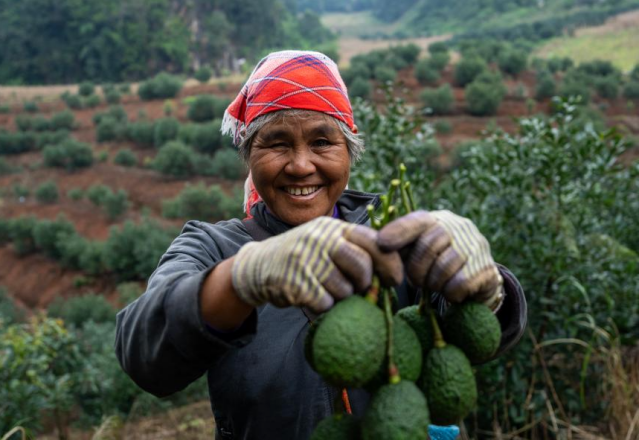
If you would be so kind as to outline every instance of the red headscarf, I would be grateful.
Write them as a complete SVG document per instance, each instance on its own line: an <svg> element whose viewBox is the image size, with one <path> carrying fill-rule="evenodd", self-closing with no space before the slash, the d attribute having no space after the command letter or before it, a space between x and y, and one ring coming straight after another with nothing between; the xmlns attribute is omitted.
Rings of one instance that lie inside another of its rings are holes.
<svg viewBox="0 0 639 440"><path fill-rule="evenodd" d="M334 62L322 53L309 51L283 51L271 53L259 62L239 94L226 110L222 126L222 132L233 136L236 146L242 142L247 127L258 117L267 113L287 109L297 109L317 111L327 114L343 122L352 130L354 129L353 113L345 85ZM257 192L249 174L245 186L245 210L247 217L251 217L250 208L261 199Z"/></svg>

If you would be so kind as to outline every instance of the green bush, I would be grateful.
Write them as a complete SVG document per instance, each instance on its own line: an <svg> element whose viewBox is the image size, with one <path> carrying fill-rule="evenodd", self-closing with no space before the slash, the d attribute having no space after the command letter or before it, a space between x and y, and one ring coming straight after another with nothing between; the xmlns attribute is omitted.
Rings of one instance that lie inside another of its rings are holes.
<svg viewBox="0 0 639 440"><path fill-rule="evenodd" d="M356 77L352 82L348 89L348 94L351 99L359 98L366 99L370 99L372 90L372 88L369 80L361 77Z"/></svg>
<svg viewBox="0 0 639 440"><path fill-rule="evenodd" d="M110 117L102 117L96 128L96 141L99 143L111 141L116 141L124 139L126 135L127 128L126 124Z"/></svg>
<svg viewBox="0 0 639 440"><path fill-rule="evenodd" d="M594 60L592 61L584 62L578 65L575 70L580 73L593 77L599 77L614 76L620 78L622 73L609 61L603 60Z"/></svg>
<svg viewBox="0 0 639 440"><path fill-rule="evenodd" d="M571 80L567 81L565 79L561 86L559 93L562 98L567 99L571 97L579 97L582 104L588 104L590 100L590 89L587 83L576 80Z"/></svg>
<svg viewBox="0 0 639 440"><path fill-rule="evenodd" d="M116 89L122 94L129 94L131 93L131 89L130 85L125 83L126 84L122 84Z"/></svg>
<svg viewBox="0 0 639 440"><path fill-rule="evenodd" d="M86 190L86 196L93 204L97 206L101 206L104 200L111 192L110 188L104 185L100 184L95 184L91 186Z"/></svg>
<svg viewBox="0 0 639 440"><path fill-rule="evenodd" d="M422 49L417 45L413 43L408 43L410 44L396 46L391 48L390 50L405 61L406 64L410 65L414 64L417 60Z"/></svg>
<svg viewBox="0 0 639 440"><path fill-rule="evenodd" d="M427 60L430 67L438 71L442 71L446 67L450 61L450 55L446 52L436 52L430 56Z"/></svg>
<svg viewBox="0 0 639 440"><path fill-rule="evenodd" d="M39 107L35 101L28 101L24 102L23 107L24 111L30 113L35 113L39 111Z"/></svg>
<svg viewBox="0 0 639 440"><path fill-rule="evenodd" d="M88 108L93 108L98 107L101 103L102 102L99 96L95 94L93 94L84 98L84 106Z"/></svg>
<svg viewBox="0 0 639 440"><path fill-rule="evenodd" d="M547 71L541 71L544 73L538 73L536 87L535 92L535 96L537 100L541 100L550 98L556 95L556 84L552 74Z"/></svg>
<svg viewBox="0 0 639 440"><path fill-rule="evenodd" d="M88 97L94 94L95 92L95 85L91 82L87 81L80 83L78 90L79 95L84 97Z"/></svg>
<svg viewBox="0 0 639 440"><path fill-rule="evenodd" d="M194 77L201 83L208 83L213 73L211 69L207 66L202 66L195 72Z"/></svg>
<svg viewBox="0 0 639 440"><path fill-rule="evenodd" d="M233 218L241 216L242 200L235 195L229 197L222 189L219 185L213 185L207 189L202 183L194 186L188 184L185 188L176 198L163 203L163 216L170 218L180 218L192 220L197 220L213 222L220 220Z"/></svg>
<svg viewBox="0 0 639 440"><path fill-rule="evenodd" d="M17 198L25 198L29 196L30 194L30 189L25 186L19 183L14 183L12 187L12 189L13 195Z"/></svg>
<svg viewBox="0 0 639 440"><path fill-rule="evenodd" d="M614 99L618 97L619 93L620 82L618 78L614 76L610 75L605 77L596 78L594 82L594 87L599 97L609 99Z"/></svg>
<svg viewBox="0 0 639 440"><path fill-rule="evenodd" d="M114 322L115 318L116 310L107 300L104 296L91 293L84 295L66 299L58 298L51 303L48 308L48 315L55 318L61 318L67 325L78 328L84 327L88 322L101 323Z"/></svg>
<svg viewBox="0 0 639 440"><path fill-rule="evenodd" d="M374 78L379 81L383 83L390 82L394 82L397 75L396 71L392 68L384 65L379 65L374 70Z"/></svg>
<svg viewBox="0 0 639 440"><path fill-rule="evenodd" d="M0 131L0 155L10 155L19 154L34 150L38 146L37 141L37 137L34 133L26 132L20 132L12 133Z"/></svg>
<svg viewBox="0 0 639 440"><path fill-rule="evenodd" d="M129 206L128 195L126 191L121 189L116 193L109 191L102 200L102 206L109 220L114 220L123 215L127 211Z"/></svg>
<svg viewBox="0 0 639 440"><path fill-rule="evenodd" d="M120 149L113 159L115 164L127 167L132 167L137 165L137 156L129 149Z"/></svg>
<svg viewBox="0 0 639 440"><path fill-rule="evenodd" d="M512 76L516 76L527 68L527 61L528 57L527 53L522 50L511 49L502 52L498 58L498 64L501 71Z"/></svg>
<svg viewBox="0 0 639 440"><path fill-rule="evenodd" d="M16 117L14 121L16 128L20 131L31 131L32 129L32 124L33 118L30 116L21 114Z"/></svg>
<svg viewBox="0 0 639 440"><path fill-rule="evenodd" d="M33 117L32 121L31 122L31 127L34 131L39 132L49 131L52 127L51 126L50 121L43 116L38 115L38 116Z"/></svg>
<svg viewBox="0 0 639 440"><path fill-rule="evenodd" d="M465 90L465 98L468 106L468 110L472 115L483 116L492 115L496 113L506 93L506 89L498 75L486 73L477 77Z"/></svg>
<svg viewBox="0 0 639 440"><path fill-rule="evenodd" d="M342 77L346 85L350 87L356 78L361 78L368 79L372 78L372 73L370 68L365 64L360 62L355 64L351 63L351 66L347 69L342 72Z"/></svg>
<svg viewBox="0 0 639 440"><path fill-rule="evenodd" d="M212 175L222 177L231 180L237 180L246 176L246 167L240 159L236 150L229 148L223 148L215 153L211 169Z"/></svg>
<svg viewBox="0 0 639 440"><path fill-rule="evenodd" d="M176 140L178 137L180 125L177 119L170 117L157 120L154 127L154 146L158 148L162 147L165 144L170 141Z"/></svg>
<svg viewBox="0 0 639 440"><path fill-rule="evenodd" d="M633 99L631 100L639 99L639 80L637 81L632 81L626 84L623 91L623 96L627 99Z"/></svg>
<svg viewBox="0 0 639 440"><path fill-rule="evenodd" d="M52 203L57 202L59 198L59 194L57 184L53 181L46 181L38 186L35 191L35 196L37 201L41 203Z"/></svg>
<svg viewBox="0 0 639 440"><path fill-rule="evenodd" d="M129 140L133 142L137 145L144 147L152 147L154 144L155 129L155 125L153 122L143 121L138 121L140 122L129 123L127 127L127 131L126 135Z"/></svg>
<svg viewBox="0 0 639 440"><path fill-rule="evenodd" d="M197 151L208 154L213 154L221 148L228 146L232 146L232 141L230 137L222 135L221 130L220 130L222 121L219 119L206 124L194 124L190 130L190 140L185 142L194 147Z"/></svg>
<svg viewBox="0 0 639 440"><path fill-rule="evenodd" d="M478 57L464 57L455 67L454 75L456 84L462 87L464 87L472 82L480 75L488 70L488 66L484 60Z"/></svg>
<svg viewBox="0 0 639 440"><path fill-rule="evenodd" d="M75 201L81 200L84 196L84 192L82 189L78 188L72 188L67 191L67 197L72 200Z"/></svg>
<svg viewBox="0 0 639 440"><path fill-rule="evenodd" d="M152 162L152 167L163 174L181 178L185 178L193 175L196 168L196 163L198 158L195 152L189 147L178 141L171 141L161 147L156 156Z"/></svg>
<svg viewBox="0 0 639 440"><path fill-rule="evenodd" d="M451 123L449 121L445 120L439 120L434 123L434 127L436 132L439 134L450 134L452 131L453 127Z"/></svg>
<svg viewBox="0 0 639 440"><path fill-rule="evenodd" d="M146 280L156 268L161 256L165 253L168 247L177 234L177 231L166 231L156 223L146 220L139 224L127 221L120 227L112 227L108 238L104 246L103 256L106 267L114 273L119 280Z"/></svg>
<svg viewBox="0 0 639 440"><path fill-rule="evenodd" d="M187 112L187 118L192 121L197 122L206 122L215 119L222 118L226 109L231 102L227 99L219 98L209 95L198 95L191 103Z"/></svg>
<svg viewBox="0 0 639 440"><path fill-rule="evenodd" d="M429 59L422 59L416 64L415 69L415 76L419 83L423 85L429 84L433 84L440 80L440 76L439 71L435 68L431 66Z"/></svg>
<svg viewBox="0 0 639 440"><path fill-rule="evenodd" d="M104 91L105 100L108 104L112 105L119 104L121 101L121 95L118 91L114 89L111 89L105 92Z"/></svg>
<svg viewBox="0 0 639 440"><path fill-rule="evenodd" d="M36 223L33 228L33 237L36 248L40 250L49 257L57 260L61 258L62 254L62 242L77 234L74 225L63 217L59 217L55 220L41 220Z"/></svg>
<svg viewBox="0 0 639 440"><path fill-rule="evenodd" d="M5 326L10 325L14 323L20 322L24 320L24 313L22 309L18 307L14 300L10 296L5 288L0 287L0 327L5 329Z"/></svg>
<svg viewBox="0 0 639 440"><path fill-rule="evenodd" d="M18 255L22 256L36 251L36 245L34 239L33 232L38 220L32 216L27 217L23 217L11 220L10 231L10 235L14 250Z"/></svg>
<svg viewBox="0 0 639 440"><path fill-rule="evenodd" d="M95 113L92 118L93 122L96 126L99 125L102 120L107 118L115 120L119 122L124 123L128 121L128 116L124 108L120 105L115 105L109 107L106 111L100 112Z"/></svg>
<svg viewBox="0 0 639 440"><path fill-rule="evenodd" d="M70 94L67 92L61 96L66 105L71 109L78 110L83 108L84 104L82 99L79 95L71 94Z"/></svg>
<svg viewBox="0 0 639 440"><path fill-rule="evenodd" d="M426 89L421 92L420 98L426 108L427 113L437 115L449 114L454 103L454 97L452 89L448 83L436 89Z"/></svg>
<svg viewBox="0 0 639 440"><path fill-rule="evenodd" d="M50 145L44 148L43 155L45 166L64 168L69 171L73 171L77 169L88 167L93 164L93 155L91 145L71 139L68 139L56 145Z"/></svg>
<svg viewBox="0 0 639 440"><path fill-rule="evenodd" d="M180 91L183 85L182 81L178 78L167 73L163 72L158 74L154 77L143 82L139 85L138 94L141 99L145 101L157 99L161 99L174 98Z"/></svg>
<svg viewBox="0 0 639 440"><path fill-rule="evenodd" d="M69 130L73 130L75 121L73 112L68 111L61 111L63 112L56 113L52 116L50 122L52 130L59 130L64 129Z"/></svg>
<svg viewBox="0 0 639 440"><path fill-rule="evenodd" d="M571 58L566 57L562 58L558 57L551 57L547 62L547 66L551 73L566 72L574 66L574 63Z"/></svg>

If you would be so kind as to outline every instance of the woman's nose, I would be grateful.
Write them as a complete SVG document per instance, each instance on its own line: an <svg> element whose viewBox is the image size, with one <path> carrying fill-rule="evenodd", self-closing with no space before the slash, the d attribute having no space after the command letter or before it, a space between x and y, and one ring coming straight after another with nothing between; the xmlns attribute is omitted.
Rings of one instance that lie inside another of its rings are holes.
<svg viewBox="0 0 639 440"><path fill-rule="evenodd" d="M307 146L303 148L294 148L291 150L289 160L285 168L285 172L296 177L303 177L312 174L317 171L313 160L313 154Z"/></svg>

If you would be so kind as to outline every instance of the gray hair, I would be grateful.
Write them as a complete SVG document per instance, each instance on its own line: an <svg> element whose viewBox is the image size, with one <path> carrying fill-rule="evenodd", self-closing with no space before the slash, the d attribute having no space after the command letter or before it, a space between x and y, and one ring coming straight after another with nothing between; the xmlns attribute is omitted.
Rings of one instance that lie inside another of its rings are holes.
<svg viewBox="0 0 639 440"><path fill-rule="evenodd" d="M247 164L249 159L251 146L258 132L264 127L286 116L291 116L303 118L315 117L319 114L335 120L338 126L345 137L348 151L352 163L357 162L364 151L364 143L363 139L359 134L353 133L349 127L342 121L325 114L325 113L308 110L296 109L287 109L274 112L270 112L253 120L240 136L240 142L238 146L239 154L243 161Z"/></svg>

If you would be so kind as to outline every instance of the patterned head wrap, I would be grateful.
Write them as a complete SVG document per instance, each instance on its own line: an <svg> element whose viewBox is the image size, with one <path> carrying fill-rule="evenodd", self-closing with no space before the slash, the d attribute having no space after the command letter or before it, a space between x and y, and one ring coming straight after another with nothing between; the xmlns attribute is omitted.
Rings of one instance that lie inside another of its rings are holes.
<svg viewBox="0 0 639 440"><path fill-rule="evenodd" d="M282 51L269 54L258 63L239 94L226 110L222 126L222 132L233 137L235 145L239 145L244 139L247 127L257 118L267 113L288 109L310 110L325 113L343 122L352 130L354 129L353 113L345 85L340 75L336 64L327 56L318 52L308 51ZM245 211L250 219L250 208L260 200L249 173L245 186Z"/></svg>

